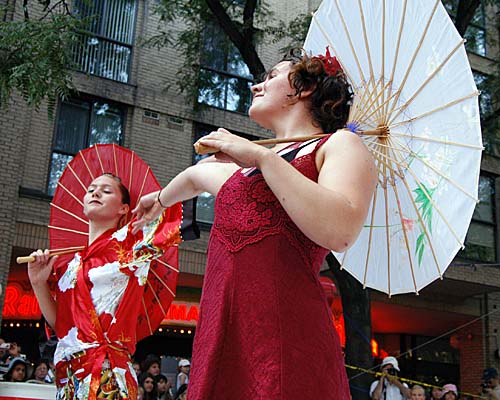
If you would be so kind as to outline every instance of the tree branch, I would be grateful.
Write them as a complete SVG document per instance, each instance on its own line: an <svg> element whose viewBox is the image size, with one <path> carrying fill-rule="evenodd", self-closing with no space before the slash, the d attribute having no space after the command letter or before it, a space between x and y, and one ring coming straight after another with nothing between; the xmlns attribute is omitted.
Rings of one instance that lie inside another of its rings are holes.
<svg viewBox="0 0 500 400"><path fill-rule="evenodd" d="M220 1L216 0L206 0L207 5L214 15L222 29L225 33L238 49L253 76L259 76L266 70L257 53L253 42L254 36L253 18L256 7L256 0L248 0L245 6L244 13L246 13L246 18L243 30L244 34L239 30L237 25L232 21L230 17L222 6ZM245 26L247 21L250 22L250 26Z"/></svg>
<svg viewBox="0 0 500 400"><path fill-rule="evenodd" d="M455 25L460 35L464 36L465 33L476 12L477 8L481 5L481 0L460 0L458 4L457 12L456 16Z"/></svg>

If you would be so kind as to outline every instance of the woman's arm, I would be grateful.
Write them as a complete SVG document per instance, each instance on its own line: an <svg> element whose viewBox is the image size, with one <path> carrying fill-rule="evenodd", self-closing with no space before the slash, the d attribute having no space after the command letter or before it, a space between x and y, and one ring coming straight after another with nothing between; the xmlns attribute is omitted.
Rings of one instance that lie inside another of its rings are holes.
<svg viewBox="0 0 500 400"><path fill-rule="evenodd" d="M132 225L134 234L141 229L146 224L154 220L162 213L163 209L171 206L177 203L194 197L203 192L208 192L216 196L220 188L228 178L239 167L233 163L207 162L203 162L190 167L185 170L172 179L168 185L159 192L154 192L142 197L133 211L137 216L137 220Z"/></svg>
<svg viewBox="0 0 500 400"><path fill-rule="evenodd" d="M376 168L371 155L359 136L347 131L337 131L323 146L317 154L320 159L318 183L309 180L284 160L274 154L267 154L259 160L259 166L267 183L294 222L303 233L319 245L339 252L344 251L354 243L364 223L377 182Z"/></svg>
<svg viewBox="0 0 500 400"><path fill-rule="evenodd" d="M48 249L46 251L38 250L30 255L35 257L35 261L31 263L28 263L28 275L36 297L43 315L48 324L54 329L56 324L56 303L49 289L48 280L53 268L54 263L58 256L50 257Z"/></svg>
<svg viewBox="0 0 500 400"><path fill-rule="evenodd" d="M212 134L200 140L203 144L217 148L224 153L215 157L233 161L244 167L256 167L260 169L267 183L293 221L304 234L319 245L337 251L344 251L355 241L364 223L377 181L377 174L373 159L367 148L358 136L348 131L338 131L329 139L317 153L317 157L320 162L318 183L311 181L273 151L254 144L220 128L217 134Z"/></svg>

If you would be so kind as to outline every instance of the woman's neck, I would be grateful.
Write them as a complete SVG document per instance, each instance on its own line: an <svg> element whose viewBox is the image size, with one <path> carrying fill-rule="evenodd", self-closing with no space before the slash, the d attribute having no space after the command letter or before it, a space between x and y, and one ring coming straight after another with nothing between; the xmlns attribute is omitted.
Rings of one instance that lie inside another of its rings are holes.
<svg viewBox="0 0 500 400"><path fill-rule="evenodd" d="M272 129L275 132L276 138L292 138L296 136L303 136L323 133L321 128L314 124L310 114L309 110L297 106L289 110L287 114L282 118L278 119Z"/></svg>
<svg viewBox="0 0 500 400"><path fill-rule="evenodd" d="M105 232L111 229L116 229L118 225L118 221L104 221L97 223L99 222L90 221L89 224L89 230L88 245L90 245L100 236Z"/></svg>

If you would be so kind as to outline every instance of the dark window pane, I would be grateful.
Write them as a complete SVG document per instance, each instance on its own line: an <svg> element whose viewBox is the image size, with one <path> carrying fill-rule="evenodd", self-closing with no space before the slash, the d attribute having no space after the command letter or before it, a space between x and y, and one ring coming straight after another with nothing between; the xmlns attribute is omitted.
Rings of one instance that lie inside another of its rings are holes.
<svg viewBox="0 0 500 400"><path fill-rule="evenodd" d="M104 102L94 101L72 100L61 103L60 109L58 115L57 127L55 135L53 152L51 162L47 192L52 195L56 187L57 181L67 164L77 152L85 148L98 143L115 143L120 144L122 140L122 136L124 119L124 110L119 106Z"/></svg>
<svg viewBox="0 0 500 400"><path fill-rule="evenodd" d="M237 111L242 113L246 113L250 106L252 98L250 88L252 84L248 81L235 78L232 78L227 80L227 93L225 109L233 111Z"/></svg>
<svg viewBox="0 0 500 400"><path fill-rule="evenodd" d="M48 190L47 191L49 195L53 195L57 186L57 182L61 175L68 162L74 157L72 156L64 155L56 153L52 153L51 166L49 178Z"/></svg>
<svg viewBox="0 0 500 400"><path fill-rule="evenodd" d="M473 216L473 220L484 222L495 223L494 196L495 192L494 187L494 182L492 178L481 176L479 182L479 198L480 202L476 206Z"/></svg>
<svg viewBox="0 0 500 400"><path fill-rule="evenodd" d="M196 205L196 216L198 221L201 222L212 224L214 220L214 213L215 197L208 193L206 192L199 194Z"/></svg>
<svg viewBox="0 0 500 400"><path fill-rule="evenodd" d="M87 18L88 22L87 30L96 36L81 34L78 42L72 50L74 67L83 72L122 82L128 82L132 46L133 42L136 8L136 1L130 0L106 0L97 1L77 0L74 5L76 15Z"/></svg>
<svg viewBox="0 0 500 400"><path fill-rule="evenodd" d="M486 56L486 36L485 38L486 33L484 28L476 27L478 26L469 25L465 34L466 41L465 46L467 50L482 56Z"/></svg>
<svg viewBox="0 0 500 400"><path fill-rule="evenodd" d="M227 38L218 25L212 23L207 25L204 32L202 48L200 55L201 64L199 82L198 102L219 108L246 113L251 103L251 95L250 90L251 82L253 78L240 53L231 41Z"/></svg>
<svg viewBox="0 0 500 400"><path fill-rule="evenodd" d="M465 249L460 253L460 257L473 260L488 262L495 262L496 259L495 254L495 234L493 226L479 223L473 221L470 226L466 238Z"/></svg>
<svg viewBox="0 0 500 400"><path fill-rule="evenodd" d="M59 113L55 138L54 149L64 152L75 154L80 150L85 147L86 135L89 124L89 104L84 102L79 104L75 103L62 103Z"/></svg>

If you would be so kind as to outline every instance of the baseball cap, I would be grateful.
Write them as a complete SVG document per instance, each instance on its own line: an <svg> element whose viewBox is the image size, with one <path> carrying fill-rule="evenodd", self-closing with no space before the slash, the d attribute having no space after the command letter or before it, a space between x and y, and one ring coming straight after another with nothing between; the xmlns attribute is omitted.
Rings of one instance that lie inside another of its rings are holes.
<svg viewBox="0 0 500 400"><path fill-rule="evenodd" d="M392 356L388 356L383 359L381 366L383 368L385 365L390 364L394 367L393 368L397 370L398 371L400 371L398 364L398 362L396 358Z"/></svg>
<svg viewBox="0 0 500 400"><path fill-rule="evenodd" d="M179 367L190 366L190 364L189 360L185 359L181 359L178 364Z"/></svg>

